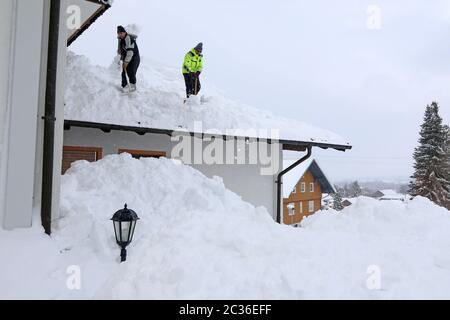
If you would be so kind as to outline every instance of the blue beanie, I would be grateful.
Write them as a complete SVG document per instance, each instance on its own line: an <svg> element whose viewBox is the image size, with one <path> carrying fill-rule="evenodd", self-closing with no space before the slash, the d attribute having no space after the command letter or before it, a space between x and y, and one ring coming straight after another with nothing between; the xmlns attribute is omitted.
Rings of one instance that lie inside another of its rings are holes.
<svg viewBox="0 0 450 320"><path fill-rule="evenodd" d="M194 49L198 51L202 51L203 49L203 43L199 43Z"/></svg>

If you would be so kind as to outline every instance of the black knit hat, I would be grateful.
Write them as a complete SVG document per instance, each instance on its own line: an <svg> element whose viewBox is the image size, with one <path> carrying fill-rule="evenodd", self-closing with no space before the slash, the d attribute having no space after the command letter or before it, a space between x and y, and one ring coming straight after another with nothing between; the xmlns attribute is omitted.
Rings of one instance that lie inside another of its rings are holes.
<svg viewBox="0 0 450 320"><path fill-rule="evenodd" d="M199 43L194 49L198 51L202 51L203 49L203 43Z"/></svg>
<svg viewBox="0 0 450 320"><path fill-rule="evenodd" d="M125 28L122 26L118 26L117 29L117 33L126 32Z"/></svg>

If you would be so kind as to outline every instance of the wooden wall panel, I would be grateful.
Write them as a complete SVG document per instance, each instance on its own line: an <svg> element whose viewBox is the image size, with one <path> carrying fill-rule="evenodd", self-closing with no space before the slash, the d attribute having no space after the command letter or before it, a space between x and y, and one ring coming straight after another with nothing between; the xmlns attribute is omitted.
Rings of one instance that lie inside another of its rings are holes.
<svg viewBox="0 0 450 320"><path fill-rule="evenodd" d="M315 179L311 172L307 171L299 182L296 187L296 192L291 194L288 198L283 200L283 205L284 223L289 225L296 224L300 223L303 219L303 218L314 214L321 209L322 196L322 192L320 186ZM292 203L295 205L295 215L290 217L288 210L288 205ZM314 212L309 212L309 201L314 201ZM301 192L301 186L302 182L306 184L306 188L304 193ZM314 183L314 192L310 192L310 183ZM303 209L302 211L299 209Z"/></svg>
<svg viewBox="0 0 450 320"><path fill-rule="evenodd" d="M64 146L63 148L62 171L63 176L67 170L71 167L72 163L81 160L85 160L90 162L94 162L100 160L103 156L103 152L102 148L88 147L80 147Z"/></svg>

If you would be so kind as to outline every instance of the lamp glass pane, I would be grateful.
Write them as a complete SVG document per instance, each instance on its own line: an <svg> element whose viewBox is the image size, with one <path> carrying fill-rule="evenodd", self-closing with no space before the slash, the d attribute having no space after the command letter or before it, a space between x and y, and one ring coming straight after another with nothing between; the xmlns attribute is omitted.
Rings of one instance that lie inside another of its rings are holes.
<svg viewBox="0 0 450 320"><path fill-rule="evenodd" d="M129 242L131 227L131 221L124 221L126 222L122 222L121 226L122 234L122 242L127 243Z"/></svg>
<svg viewBox="0 0 450 320"><path fill-rule="evenodd" d="M115 234L117 242L121 242L120 229L120 222L118 221L114 221L114 226Z"/></svg>
<svg viewBox="0 0 450 320"><path fill-rule="evenodd" d="M133 239L134 234L135 230L136 222L138 221L132 221L131 231L130 236L130 244Z"/></svg>

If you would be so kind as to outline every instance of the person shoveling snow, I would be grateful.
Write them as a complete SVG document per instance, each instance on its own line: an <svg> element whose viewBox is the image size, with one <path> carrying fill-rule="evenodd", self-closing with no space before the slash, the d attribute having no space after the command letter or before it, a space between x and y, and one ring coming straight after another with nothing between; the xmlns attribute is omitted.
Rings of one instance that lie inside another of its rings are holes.
<svg viewBox="0 0 450 320"><path fill-rule="evenodd" d="M123 26L117 26L118 44L118 53L122 59L119 59L123 62L122 67L122 84L123 92L126 93L136 91L136 83L137 81L136 76L140 63L140 55L138 46L136 42L137 36L132 34L129 34Z"/></svg>
<svg viewBox="0 0 450 320"><path fill-rule="evenodd" d="M202 55L203 47L203 43L199 43L196 47L189 51L185 56L182 70L185 81L186 86L186 90L187 100L192 95L197 96L201 89L201 86L199 77L203 69L203 53Z"/></svg>

